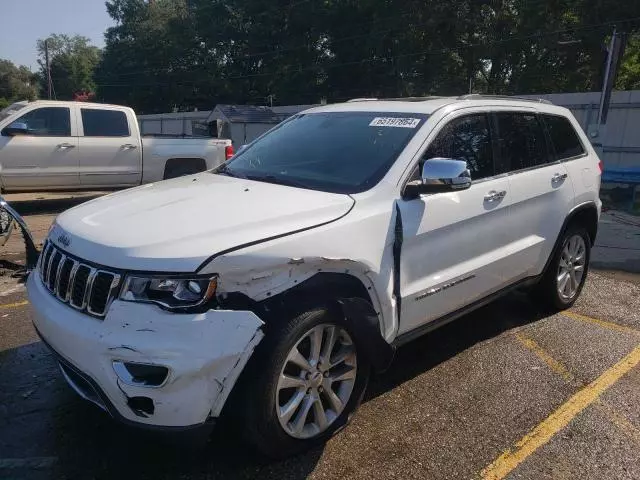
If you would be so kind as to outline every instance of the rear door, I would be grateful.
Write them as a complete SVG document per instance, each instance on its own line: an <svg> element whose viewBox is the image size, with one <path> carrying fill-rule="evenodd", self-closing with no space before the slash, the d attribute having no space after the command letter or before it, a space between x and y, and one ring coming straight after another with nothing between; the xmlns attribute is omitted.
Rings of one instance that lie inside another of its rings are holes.
<svg viewBox="0 0 640 480"><path fill-rule="evenodd" d="M133 125L129 115L122 109L95 106L78 106L78 116L81 126L81 135L79 139L80 165L80 178L82 185L87 187L116 186L130 186L140 184L142 172L142 151L138 129Z"/></svg>
<svg viewBox="0 0 640 480"><path fill-rule="evenodd" d="M0 172L4 188L11 190L28 189L40 189L77 187L79 183L78 168L79 168L78 139L70 107L47 106L34 108L20 116L14 122L27 124L28 134L24 135L8 136L3 133L0 137Z"/></svg>
<svg viewBox="0 0 640 480"><path fill-rule="evenodd" d="M508 208L511 198L507 176L501 172L495 161L489 115L485 112L454 114L441 129L422 155L421 162L438 157L466 160L471 173L473 185L467 190L426 195L416 199L398 201L403 229L400 263L400 288L402 299L399 333L401 334L471 303L501 288L504 284L504 263L503 250L508 242ZM418 175L419 169L417 165L414 174Z"/></svg>
<svg viewBox="0 0 640 480"><path fill-rule="evenodd" d="M508 249L509 264L506 271L509 281L516 281L523 278L541 273L559 234L567 213L573 205L574 191L564 163L556 159L549 144L542 118L535 111L501 111L494 114L500 156L509 172L509 183L512 194L509 216L509 230L510 239Z"/></svg>

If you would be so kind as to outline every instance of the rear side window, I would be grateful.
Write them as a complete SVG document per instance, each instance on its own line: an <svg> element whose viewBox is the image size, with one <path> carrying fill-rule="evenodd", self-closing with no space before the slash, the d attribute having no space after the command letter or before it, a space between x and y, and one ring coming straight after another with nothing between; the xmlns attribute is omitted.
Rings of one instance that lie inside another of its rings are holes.
<svg viewBox="0 0 640 480"><path fill-rule="evenodd" d="M471 173L471 178L477 180L495 175L491 138L488 117L484 114L478 114L461 117L453 120L442 129L423 155L423 160L440 157L461 160L465 160Z"/></svg>
<svg viewBox="0 0 640 480"><path fill-rule="evenodd" d="M81 111L82 120L84 132L84 136L103 137L129 137L129 129L127 119L125 113L121 111L93 109L83 109Z"/></svg>
<svg viewBox="0 0 640 480"><path fill-rule="evenodd" d="M70 121L70 113L69 108L59 107L43 107L31 111L25 114L16 120L15 123L23 123L27 125L29 135L38 136L57 136L66 137L71 136Z"/></svg>
<svg viewBox="0 0 640 480"><path fill-rule="evenodd" d="M496 112L499 136L498 140L502 161L506 163L510 172L529 168L545 164L548 158L544 132L541 124L535 114L526 112Z"/></svg>
<svg viewBox="0 0 640 480"><path fill-rule="evenodd" d="M557 160L561 160L582 155L586 152L584 149L577 133L568 119L562 116L545 114L543 116L555 153Z"/></svg>

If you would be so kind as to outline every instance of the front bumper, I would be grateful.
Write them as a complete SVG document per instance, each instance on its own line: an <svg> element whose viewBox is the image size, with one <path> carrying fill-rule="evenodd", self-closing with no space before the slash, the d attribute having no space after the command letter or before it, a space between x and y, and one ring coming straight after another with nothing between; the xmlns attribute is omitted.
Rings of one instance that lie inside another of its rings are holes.
<svg viewBox="0 0 640 480"><path fill-rule="evenodd" d="M196 427L219 415L230 392L256 346L262 339L262 322L253 312L211 310L205 313L193 314L176 314L164 311L157 306L116 301L112 304L106 317L102 320L86 315L56 300L44 286L36 273L28 278L27 289L33 312L33 322L40 336L60 360L61 369L67 381L80 395L96 404L121 421L151 427L174 427L178 429ZM160 387L132 385L124 382L113 369L113 361L160 365L168 368L168 377ZM131 400L142 397L154 407L141 412Z"/></svg>

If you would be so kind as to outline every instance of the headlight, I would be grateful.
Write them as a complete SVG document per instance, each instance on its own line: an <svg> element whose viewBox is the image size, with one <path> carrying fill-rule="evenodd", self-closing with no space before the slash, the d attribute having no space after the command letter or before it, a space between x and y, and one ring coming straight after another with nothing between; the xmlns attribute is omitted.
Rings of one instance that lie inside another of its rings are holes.
<svg viewBox="0 0 640 480"><path fill-rule="evenodd" d="M215 295L217 284L217 277L205 278L153 277L127 276L120 296L121 300L133 302L154 303L172 310L178 310L196 307L205 303Z"/></svg>

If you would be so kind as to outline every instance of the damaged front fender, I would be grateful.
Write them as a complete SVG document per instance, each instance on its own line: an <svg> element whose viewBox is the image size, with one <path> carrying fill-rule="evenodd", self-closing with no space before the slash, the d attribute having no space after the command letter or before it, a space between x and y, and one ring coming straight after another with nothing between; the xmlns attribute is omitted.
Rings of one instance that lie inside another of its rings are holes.
<svg viewBox="0 0 640 480"><path fill-rule="evenodd" d="M115 360L167 366L169 370L168 378L161 388L154 389L125 384L118 378L117 387L128 400L133 397L146 396L154 401L154 421L167 425L174 424L178 417L181 424L201 423L208 417L217 417L244 367L263 336L262 328L263 323L253 312L214 310L197 314L178 314L166 312L148 305L114 302L105 321L110 329L102 335L101 342L107 347L103 354L105 363L111 363ZM154 315L149 315L149 308L154 309Z"/></svg>
<svg viewBox="0 0 640 480"><path fill-rule="evenodd" d="M217 417L251 355L264 336L262 320L253 312L244 311L211 310L202 313L180 314L167 312L153 305L116 301L111 306L104 320L93 319L58 302L45 288L37 275L30 275L28 282L28 292L33 308L33 319L35 327L50 347L101 389L109 412L115 411L126 420L150 426L184 427L202 424L210 417ZM154 365L167 367L168 377L156 387L133 384L118 376L113 362Z"/></svg>

